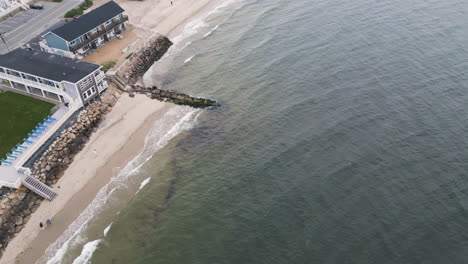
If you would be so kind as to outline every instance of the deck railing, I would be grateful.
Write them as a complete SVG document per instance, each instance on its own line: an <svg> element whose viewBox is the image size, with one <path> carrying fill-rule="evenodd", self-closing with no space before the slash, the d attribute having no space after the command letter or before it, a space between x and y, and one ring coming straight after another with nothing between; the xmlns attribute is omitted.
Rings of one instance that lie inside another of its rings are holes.
<svg viewBox="0 0 468 264"><path fill-rule="evenodd" d="M87 33L88 37L88 39L83 41L80 43L69 48L71 52L74 52L83 47L93 42L100 37L112 31L116 27L128 20L128 16L123 16L122 20L117 21L113 21L112 23L105 27L105 30L101 30L95 33Z"/></svg>

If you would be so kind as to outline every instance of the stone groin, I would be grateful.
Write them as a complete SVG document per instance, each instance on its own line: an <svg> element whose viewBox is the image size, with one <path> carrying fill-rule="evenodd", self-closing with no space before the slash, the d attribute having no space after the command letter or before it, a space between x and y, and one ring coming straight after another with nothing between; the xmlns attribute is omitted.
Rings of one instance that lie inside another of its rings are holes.
<svg viewBox="0 0 468 264"><path fill-rule="evenodd" d="M210 99L192 96L174 91L160 89L155 86L148 88L143 87L136 84L151 67L154 63L164 56L167 51L173 44L166 36L160 36L150 41L148 45L133 54L128 67L119 73L115 73L109 76L109 80L113 82L117 88L125 92L128 92L131 96L135 93L145 94L152 98L160 101L169 102L179 105L185 105L197 108L205 108L219 106L219 104L215 101Z"/></svg>
<svg viewBox="0 0 468 264"><path fill-rule="evenodd" d="M160 36L150 41L147 47L143 48L139 53L134 55L135 56L132 60L130 67L125 71L124 75L127 80L129 84L134 84L147 72L154 62L159 60L167 51L173 44L166 36Z"/></svg>
<svg viewBox="0 0 468 264"><path fill-rule="evenodd" d="M141 94L145 94L151 98L151 99L155 99L164 102L170 102L179 105L183 105L190 106L196 108L206 108L220 106L217 102L210 99L195 97L182 93L160 89L155 86L150 88L146 88L139 86L133 86L132 92Z"/></svg>
<svg viewBox="0 0 468 264"><path fill-rule="evenodd" d="M7 197L3 198L0 202L0 249L1 247L0 256L1 256L8 243L14 236L17 233L23 229L25 224L29 221L31 214L35 212L38 208L43 199L43 198L27 189L23 187L14 192L10 193Z"/></svg>

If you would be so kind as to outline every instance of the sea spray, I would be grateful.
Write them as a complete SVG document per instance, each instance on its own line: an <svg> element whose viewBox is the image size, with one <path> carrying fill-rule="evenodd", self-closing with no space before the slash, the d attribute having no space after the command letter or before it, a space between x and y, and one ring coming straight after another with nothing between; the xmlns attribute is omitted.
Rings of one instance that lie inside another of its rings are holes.
<svg viewBox="0 0 468 264"><path fill-rule="evenodd" d="M218 29L220 25L216 25L215 27L210 30L210 31L203 35L203 38L207 37L211 35L213 33Z"/></svg>
<svg viewBox="0 0 468 264"><path fill-rule="evenodd" d="M104 236L108 236L107 235L110 230L113 223L111 222L104 230L103 232Z"/></svg>
<svg viewBox="0 0 468 264"><path fill-rule="evenodd" d="M210 26L209 21L216 16L224 16L223 22L211 29L211 31L215 31L220 26L228 20L235 12L251 2L247 0L228 0L222 2L211 10L199 16L195 19L186 24L182 31L179 35L170 38L173 44L162 58L149 69L145 74L142 79L143 84L146 86L156 85L155 80L159 80L162 78L154 78L159 77L168 72L167 71L175 58L176 60L178 54L198 39L203 39L208 33L204 30ZM198 38L197 34L204 34ZM194 40L190 39L195 36ZM184 63L190 62L188 61Z"/></svg>
<svg viewBox="0 0 468 264"><path fill-rule="evenodd" d="M141 183L139 188L137 192L135 193L138 193L143 187L144 189L144 186L148 184L150 182L151 178L148 178L146 179Z"/></svg>
<svg viewBox="0 0 468 264"><path fill-rule="evenodd" d="M184 61L184 65L185 64L191 61L196 55L193 55L191 56Z"/></svg>
<svg viewBox="0 0 468 264"><path fill-rule="evenodd" d="M155 122L150 132L145 139L143 151L133 159L121 170L117 176L112 177L111 181L98 192L95 198L69 227L65 231L57 240L48 247L43 257L47 259L47 264L57 264L62 263L64 258L69 255L68 251L89 239L84 234L90 220L94 217L98 216L103 209L105 204L118 189L124 189L128 188L128 178L136 174L145 163L152 158L155 153L166 145L173 138L178 135L183 131L190 130L195 124L195 122L202 111L188 107L182 107L178 106L173 108L167 112L163 118Z"/></svg>
<svg viewBox="0 0 468 264"><path fill-rule="evenodd" d="M88 263L96 249L97 249L102 240L101 239L97 239L97 240L92 241L85 244L81 253L73 262L73 264L84 264Z"/></svg>

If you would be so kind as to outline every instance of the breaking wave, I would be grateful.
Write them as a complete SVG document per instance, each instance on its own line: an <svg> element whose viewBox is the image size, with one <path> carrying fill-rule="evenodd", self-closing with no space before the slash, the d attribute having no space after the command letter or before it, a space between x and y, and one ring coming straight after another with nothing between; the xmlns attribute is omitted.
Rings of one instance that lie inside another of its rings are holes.
<svg viewBox="0 0 468 264"><path fill-rule="evenodd" d="M117 176L112 177L111 181L100 190L95 198L79 216L65 231L56 241L47 248L44 257L47 261L47 264L57 264L61 263L70 248L78 246L89 239L84 236L83 232L92 218L99 214L99 212L103 210L104 206L114 192L120 189L128 188L128 179L139 172L140 168L149 160L152 158L155 153L166 145L172 139L184 131L189 130L195 125L197 118L203 111L187 107L182 107L178 106L168 111L162 119L156 121L147 137L145 139L145 144L142 152L127 164L120 172ZM143 182L139 187L144 187Z"/></svg>

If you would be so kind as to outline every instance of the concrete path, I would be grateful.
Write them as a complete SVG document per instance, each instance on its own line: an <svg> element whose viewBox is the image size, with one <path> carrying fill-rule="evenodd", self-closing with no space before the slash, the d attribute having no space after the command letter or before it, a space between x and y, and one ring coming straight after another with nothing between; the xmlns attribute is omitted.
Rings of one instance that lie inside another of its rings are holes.
<svg viewBox="0 0 468 264"><path fill-rule="evenodd" d="M41 135L37 138L27 138L34 142L31 144L22 144L28 147L27 149L18 149L24 153L20 154L13 154L17 156L16 160L10 159L8 160L14 164L8 165L0 165L0 185L2 186L13 187L17 184L21 177L21 175L15 168L16 164L22 166L27 160L37 149L41 145L54 133L48 133L49 130L55 131L64 120L63 119L66 115L70 109L62 105L61 105L58 111L51 116L57 119L53 124L45 124L50 127ZM23 142L17 142L21 144ZM6 157L1 157L6 159Z"/></svg>

